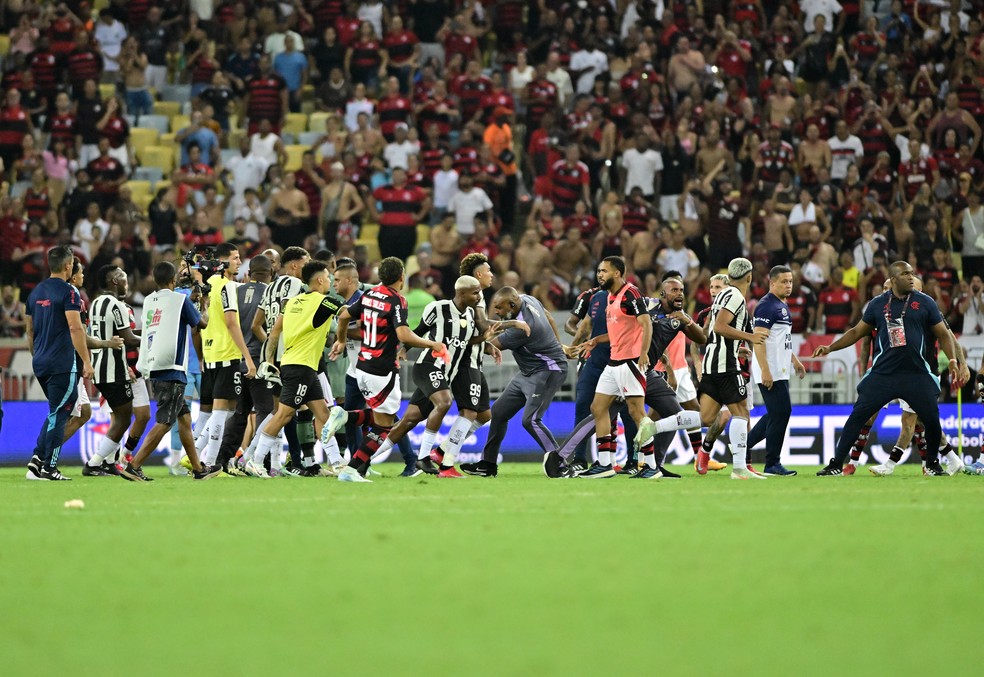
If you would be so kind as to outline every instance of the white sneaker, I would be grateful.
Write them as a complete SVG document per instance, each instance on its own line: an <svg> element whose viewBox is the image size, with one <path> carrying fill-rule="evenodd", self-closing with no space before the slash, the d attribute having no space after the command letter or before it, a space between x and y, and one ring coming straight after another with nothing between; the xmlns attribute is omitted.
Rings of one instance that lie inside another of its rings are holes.
<svg viewBox="0 0 984 677"><path fill-rule="evenodd" d="M189 472L185 469L176 463L168 468L169 475L174 476L188 476Z"/></svg>
<svg viewBox="0 0 984 677"><path fill-rule="evenodd" d="M893 474L894 470L894 466L890 466L886 464L880 464L869 468L869 471L873 474L877 476L888 476Z"/></svg>
<svg viewBox="0 0 984 677"><path fill-rule="evenodd" d="M338 473L338 481L349 482L371 483L372 481L360 475L358 471L351 466L346 466Z"/></svg>
<svg viewBox="0 0 984 677"><path fill-rule="evenodd" d="M370 466L367 470L367 475L372 476L383 477L382 473L376 470Z"/></svg>
<svg viewBox="0 0 984 677"><path fill-rule="evenodd" d="M952 459L950 456L944 457L944 461L946 461L946 468L945 468L947 475L952 476L961 472L965 466L964 462L954 453Z"/></svg>
<svg viewBox="0 0 984 677"><path fill-rule="evenodd" d="M767 477L756 472L751 471L746 468L734 467L730 475L731 479L743 480L756 479L765 480Z"/></svg>
<svg viewBox="0 0 984 677"><path fill-rule="evenodd" d="M333 406L331 410L327 421L322 429L321 440L323 447L326 447L337 431L343 427L347 421L348 413L344 408L337 406Z"/></svg>
<svg viewBox="0 0 984 677"><path fill-rule="evenodd" d="M642 444L654 436L657 424L648 417L644 417L639 423L637 435L635 436L634 441L637 448L641 448Z"/></svg>
<svg viewBox="0 0 984 677"><path fill-rule="evenodd" d="M262 465L258 466L251 460L246 462L245 469L246 474L252 477L266 479L270 479L271 477Z"/></svg>

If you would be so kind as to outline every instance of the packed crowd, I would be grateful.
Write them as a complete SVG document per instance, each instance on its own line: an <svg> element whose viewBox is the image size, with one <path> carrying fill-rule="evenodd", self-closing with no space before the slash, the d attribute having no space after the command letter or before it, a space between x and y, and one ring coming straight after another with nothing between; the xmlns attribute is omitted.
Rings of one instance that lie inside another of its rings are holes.
<svg viewBox="0 0 984 677"><path fill-rule="evenodd" d="M234 242L245 260L264 249L325 248L355 260L363 279L372 279L380 257L406 260L412 286L441 299L453 296L459 261L470 252L487 255L502 282L530 293L548 309L569 308L578 293L592 286L594 263L604 256L624 255L629 279L653 296L666 269L683 271L691 310L710 305L709 278L740 255L754 262L751 298L766 294L770 267L788 263L795 277L789 304L796 333L840 333L858 319L864 302L882 290L892 260L910 261L956 333L984 333L984 166L981 141L984 3L979 0L860 2L828 0L726 2L453 0L131 1L46 3L23 0L3 4L10 48L4 59L0 154L7 183L0 207L1 334L21 333L21 301L47 274L44 254L52 244L70 244L91 270L113 263L128 272L133 303L154 289L152 266L197 246ZM130 136L168 86L189 84L193 113L173 141L182 145L180 166L161 183L146 210L134 200L127 182L143 161ZM324 132L304 139L284 129L289 114L325 114ZM286 150L301 143L308 148L296 164ZM116 85L108 99L99 85Z"/></svg>

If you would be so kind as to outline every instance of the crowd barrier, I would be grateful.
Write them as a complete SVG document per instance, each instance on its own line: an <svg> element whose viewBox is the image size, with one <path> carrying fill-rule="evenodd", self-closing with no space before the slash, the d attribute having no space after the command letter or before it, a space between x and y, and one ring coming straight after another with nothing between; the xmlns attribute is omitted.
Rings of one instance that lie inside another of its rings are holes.
<svg viewBox="0 0 984 677"><path fill-rule="evenodd" d="M782 459L785 465L817 465L826 463L833 454L840 431L851 410L850 405L803 405L794 407ZM42 402L6 402L0 440L0 464L9 465L25 464L31 455L42 422L47 414L47 404ZM967 456L976 456L984 440L984 406L973 402L960 408L956 405L940 405L940 416L944 431L950 441ZM62 448L62 464L80 464L97 447L109 425L109 409L95 407L90 422ZM898 405L892 405L880 413L872 432L865 461L881 463L886 460L899 432L901 411ZM511 422L501 450L505 460L532 460L541 452L517 418ZM572 402L554 402L546 411L544 423L562 443L574 427L574 406ZM669 448L668 459L673 464L692 464L693 454L685 435L677 435ZM460 460L466 462L477 460L484 446L488 429L486 425L467 440ZM454 419L454 408L443 422L439 439L447 436ZM423 427L409 435L414 448L420 443ZM625 458L625 444L620 429L618 458ZM765 412L761 406L752 411L752 425ZM724 456L725 445L719 440L715 448L719 458ZM760 461L764 452L762 444L753 453L753 458ZM166 435L159 449L164 452L170 440ZM390 460L399 459L396 451Z"/></svg>

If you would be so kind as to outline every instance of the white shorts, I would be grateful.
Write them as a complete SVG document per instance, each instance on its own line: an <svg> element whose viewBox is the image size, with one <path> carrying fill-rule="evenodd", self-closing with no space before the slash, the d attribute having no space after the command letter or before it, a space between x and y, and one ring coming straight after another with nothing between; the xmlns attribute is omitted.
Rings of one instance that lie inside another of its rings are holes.
<svg viewBox="0 0 984 677"><path fill-rule="evenodd" d="M83 406L90 405L90 399L83 379L78 382L78 396L77 401L71 413L71 417L77 417L81 416L81 410Z"/></svg>
<svg viewBox="0 0 984 677"><path fill-rule="evenodd" d="M670 222L679 221L678 195L662 195L660 198L659 208L660 214L664 220Z"/></svg>
<svg viewBox="0 0 984 677"><path fill-rule="evenodd" d="M616 366L606 365L598 381L596 388L596 393L617 397L644 397L646 388L646 378L639 369L636 361L629 361Z"/></svg>
<svg viewBox="0 0 984 677"><path fill-rule="evenodd" d="M683 367L675 370L674 371L677 382L676 396L678 401L682 403L697 399L697 392L695 387L693 381L689 367Z"/></svg>
<svg viewBox="0 0 984 677"><path fill-rule="evenodd" d="M134 408L141 407L149 407L150 403L149 393L145 379L141 376L132 384L133 400L132 405Z"/></svg>
<svg viewBox="0 0 984 677"><path fill-rule="evenodd" d="M901 408L904 413L908 413L915 414L916 412L910 407L906 401L902 399L899 399L887 404L884 408L888 408L891 404L897 401L901 407Z"/></svg>
<svg viewBox="0 0 984 677"><path fill-rule="evenodd" d="M367 373L357 368L356 373L356 381L359 389L366 401L369 408L376 412L384 414L396 414L399 409L402 395L400 383L399 373L395 371L387 375L376 375Z"/></svg>

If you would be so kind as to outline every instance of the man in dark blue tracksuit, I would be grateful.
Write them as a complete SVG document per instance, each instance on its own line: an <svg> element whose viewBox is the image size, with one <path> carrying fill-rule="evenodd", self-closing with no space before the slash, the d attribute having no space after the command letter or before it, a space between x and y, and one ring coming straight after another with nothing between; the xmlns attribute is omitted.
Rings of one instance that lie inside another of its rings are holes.
<svg viewBox="0 0 984 677"><path fill-rule="evenodd" d="M596 344L580 368L576 385L575 416L575 424L591 416L590 408L599 378L610 358L610 345L606 342ZM595 289L580 295L572 312L580 321L589 316L591 324L590 335L586 339L608 334L605 309L607 304L608 291ZM632 443L637 433L636 424L628 414L626 405L621 401L617 410L622 419L628 448L628 459L625 467L633 466L633 454ZM587 438L576 446L574 452L574 463L586 467L590 464L587 459Z"/></svg>
<svg viewBox="0 0 984 677"><path fill-rule="evenodd" d="M926 475L945 475L937 456L942 432L939 418L938 399L940 392L939 378L936 372L936 341L950 359L949 370L954 383L961 385L964 362L962 351L958 350L936 303L930 296L914 290L915 273L907 262L892 263L890 270L892 289L872 299L866 307L861 321L830 345L817 347L813 357L819 357L852 345L862 338L873 334L873 362L857 387L858 398L841 434L833 459L817 474L821 476L841 476L843 464L862 427L875 412L894 399L904 399L924 423L927 443Z"/></svg>

